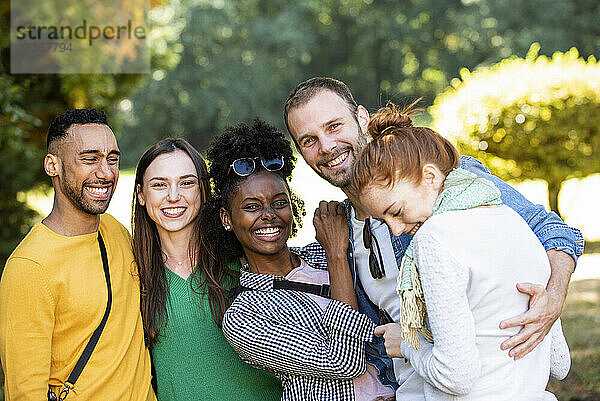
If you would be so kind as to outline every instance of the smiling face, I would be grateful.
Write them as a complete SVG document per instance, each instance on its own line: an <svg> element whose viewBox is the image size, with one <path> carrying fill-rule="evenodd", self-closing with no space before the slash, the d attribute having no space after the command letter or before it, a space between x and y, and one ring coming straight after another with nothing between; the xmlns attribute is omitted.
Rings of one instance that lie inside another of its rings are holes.
<svg viewBox="0 0 600 401"><path fill-rule="evenodd" d="M293 217L290 202L290 197L287 186L282 178L276 174L265 171L259 171L252 174L246 179L239 183L239 187L230 201L230 210L221 209L221 217L224 227L230 226L241 244L247 256L253 254L270 255L280 253L285 247L290 234Z"/></svg>
<svg viewBox="0 0 600 401"><path fill-rule="evenodd" d="M116 186L119 176L119 151L114 134L110 128L103 124L79 124L70 126L65 137L55 144L52 152L57 158L57 164L61 167L56 170L55 190L59 203L65 198L75 209L90 215L97 215L105 212L108 207Z"/></svg>
<svg viewBox="0 0 600 401"><path fill-rule="evenodd" d="M424 167L423 179L418 185L405 179L395 179L391 186L385 186L372 182L363 188L360 195L361 202L371 216L385 222L396 236L405 233L414 235L420 226L432 215L434 206L443 184L445 178L436 166L429 164Z"/></svg>
<svg viewBox="0 0 600 401"><path fill-rule="evenodd" d="M352 167L359 152L368 141L364 134L369 120L368 112L361 105L354 116L346 101L332 91L325 89L318 93L306 103L292 109L288 116L289 129L304 159L317 174L335 186L342 188L347 187L351 182Z"/></svg>
<svg viewBox="0 0 600 401"><path fill-rule="evenodd" d="M177 232L187 228L193 228L191 224L197 216L201 206L201 194L198 175L194 163L187 153L179 149L173 152L160 154L150 164L144 173L142 187L138 189L138 202L145 207L149 217L154 221L159 232Z"/></svg>

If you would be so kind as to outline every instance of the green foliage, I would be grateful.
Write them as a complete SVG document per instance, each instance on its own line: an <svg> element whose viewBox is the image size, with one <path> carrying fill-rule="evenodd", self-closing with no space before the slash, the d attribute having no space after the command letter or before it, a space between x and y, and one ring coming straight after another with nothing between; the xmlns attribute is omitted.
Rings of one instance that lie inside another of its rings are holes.
<svg viewBox="0 0 600 401"><path fill-rule="evenodd" d="M23 94L23 89L13 83L11 79L6 77L0 77L0 167L0 180L2 184L0 188L0 214L3 222L0 226L0 266L3 267L9 255L29 229L37 214L28 207L18 195L33 188L40 179L41 161L42 151L36 143L32 143L29 133L32 127L40 124L39 120L33 117L17 105ZM31 166L31 168L22 168L25 166Z"/></svg>
<svg viewBox="0 0 600 401"><path fill-rule="evenodd" d="M283 129L282 106L288 94L296 84L312 76L332 76L347 82L358 101L374 111L388 100L422 96L428 104L453 81L457 82L460 69L492 64L514 54L524 57L532 41L540 41L546 51L567 50L574 45L585 55L600 57L600 27L596 22L600 16L600 3L593 0L574 0L568 4L546 0L519 1L515 0L315 0L300 2L288 0L179 0L169 2L153 10L150 21L161 26L152 30L163 38L154 45L155 56L162 49L171 49L175 55L164 65L153 65L152 77L141 90L121 103L121 117L124 122L122 146L124 166L134 166L140 154L158 139L168 135L185 136L200 150L226 125L248 120L258 115Z"/></svg>
<svg viewBox="0 0 600 401"><path fill-rule="evenodd" d="M75 107L93 107L102 109L113 115L113 106L144 81L144 75L79 74L55 75L50 74L38 75L12 75L8 74L10 64L9 35L0 35L0 178L2 182L0 189L0 213L2 220L0 227L0 269L4 266L5 260L31 226L37 215L24 203L24 193L29 190L48 181L42 169L42 159L44 154L46 134L49 124L57 115ZM174 65L177 61L172 50L161 48L153 52L153 63L158 66ZM10 2L0 0L0 31L9 33L10 11ZM159 20L154 25L157 29L153 34L154 44L160 45L170 32ZM67 3L60 9L48 9L47 12L74 13L82 5L76 2Z"/></svg>
<svg viewBox="0 0 600 401"><path fill-rule="evenodd" d="M42 145L45 141L47 127L56 116L71 108L96 108L104 110L110 116L115 115L115 105L145 82L146 76L142 74L50 74L31 75L25 74L9 75L10 67L9 35L0 35L0 76L9 78L24 92L19 101L19 106L41 122L31 128L29 140ZM152 37L150 41L151 63L159 68L176 65L177 60L176 50L163 45L173 31L161 21L152 21ZM69 2L60 8L44 8L47 13L60 13L64 15L77 15L79 9L88 3ZM10 16L10 2L2 0L0 4L0 29L4 32L9 32ZM118 120L111 119L116 132L119 137ZM122 49L124 53L128 49ZM120 57L117 53L114 57Z"/></svg>
<svg viewBox="0 0 600 401"><path fill-rule="evenodd" d="M301 76L301 67L309 45L315 39L309 28L290 24L290 20L308 20L309 7L289 2L244 0L240 2L209 2L187 1L182 8L166 6L161 10L156 9L156 18L171 18L171 24L180 28L178 42L168 44L179 49L180 61L174 69L156 68L146 86L124 103L124 124L121 146L124 151L122 161L124 166L133 166L143 151L158 139L168 136L184 136L199 149L207 148L211 138L227 125L250 120L258 116L271 122L280 121L284 101Z"/></svg>
<svg viewBox="0 0 600 401"><path fill-rule="evenodd" d="M600 172L600 63L592 56L586 61L580 58L576 49L563 53L557 52L550 58L538 55L539 45L534 43L526 59L514 57L505 60L489 68L482 68L472 73L465 69L461 73L461 81L438 97L430 110L435 122L435 127L440 133L454 137L461 153L473 155L486 163L502 179L542 179L547 181L549 190L549 202L552 210L558 212L558 193L562 182L568 178L585 176Z"/></svg>
<svg viewBox="0 0 600 401"><path fill-rule="evenodd" d="M600 13L600 3L593 0L575 0L570 2L546 0L384 0L323 0L313 3L309 20L302 22L311 26L317 37L318 46L309 48L310 61L305 68L307 76L324 75L337 77L348 83L359 101L372 109L382 106L388 98L393 100L402 97L424 97L428 104L457 76L462 67L472 69L478 66L492 64L512 55L525 56L532 42L539 41L549 56L553 51L565 51L575 45L584 55L600 56L600 27L597 23Z"/></svg>

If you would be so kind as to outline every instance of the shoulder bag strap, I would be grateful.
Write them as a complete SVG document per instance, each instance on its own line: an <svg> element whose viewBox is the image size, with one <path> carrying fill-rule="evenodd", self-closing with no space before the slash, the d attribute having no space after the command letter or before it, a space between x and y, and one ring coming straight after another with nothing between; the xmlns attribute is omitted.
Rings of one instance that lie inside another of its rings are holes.
<svg viewBox="0 0 600 401"><path fill-rule="evenodd" d="M299 291L312 294L323 297L327 298L331 298L331 292L330 285L326 284L321 285L309 283L300 282L287 280L274 280L273 289L282 289Z"/></svg>
<svg viewBox="0 0 600 401"><path fill-rule="evenodd" d="M326 284L321 285L287 280L274 280L273 285L274 290L278 289L293 290L308 293L327 298L331 298L331 292L330 285ZM232 300L242 292L251 290L253 289L239 285L230 290L229 295Z"/></svg>

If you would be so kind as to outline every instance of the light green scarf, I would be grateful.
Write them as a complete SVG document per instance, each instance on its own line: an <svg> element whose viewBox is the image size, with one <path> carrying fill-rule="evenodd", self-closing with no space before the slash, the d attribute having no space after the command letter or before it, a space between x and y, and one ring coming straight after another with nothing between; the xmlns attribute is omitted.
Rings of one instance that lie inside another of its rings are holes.
<svg viewBox="0 0 600 401"><path fill-rule="evenodd" d="M401 263L401 273L398 277L397 288L401 303L401 324L403 340L408 342L416 349L420 349L419 331L427 341L434 342L431 332L426 325L426 308L417 267L414 262L414 250L411 242L406 250ZM497 205L502 203L499 191L491 181L481 178L470 172L460 168L456 168L448 174L444 182L442 190L436 200L433 210L433 215L456 210L464 210L480 206Z"/></svg>

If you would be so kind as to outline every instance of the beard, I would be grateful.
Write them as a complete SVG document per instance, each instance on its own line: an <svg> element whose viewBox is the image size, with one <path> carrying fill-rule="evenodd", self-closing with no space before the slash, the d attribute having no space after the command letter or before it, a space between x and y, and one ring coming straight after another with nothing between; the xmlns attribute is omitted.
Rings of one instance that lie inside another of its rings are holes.
<svg viewBox="0 0 600 401"><path fill-rule="evenodd" d="M352 172L354 164L359 153L364 147L368 143L368 139L359 126L358 127L358 133L356 143L352 146L347 147L339 151L332 157L331 155L327 156L327 160L319 161L318 165L321 165L345 152L349 152L347 158L348 163L344 169L336 171L334 174L325 174L319 170L315 171L319 176L334 186L342 189L350 186L352 182Z"/></svg>
<svg viewBox="0 0 600 401"><path fill-rule="evenodd" d="M64 173L61 185L62 192L72 203L78 209L90 215L96 215L104 213L108 207L113 194L114 185L114 181L109 182L99 181L84 181L78 189L77 183L70 179L67 172L68 171L63 168ZM113 186L110 191L109 199L103 200L89 200L84 194L85 188L84 190L85 185L92 184L106 184L110 182Z"/></svg>

